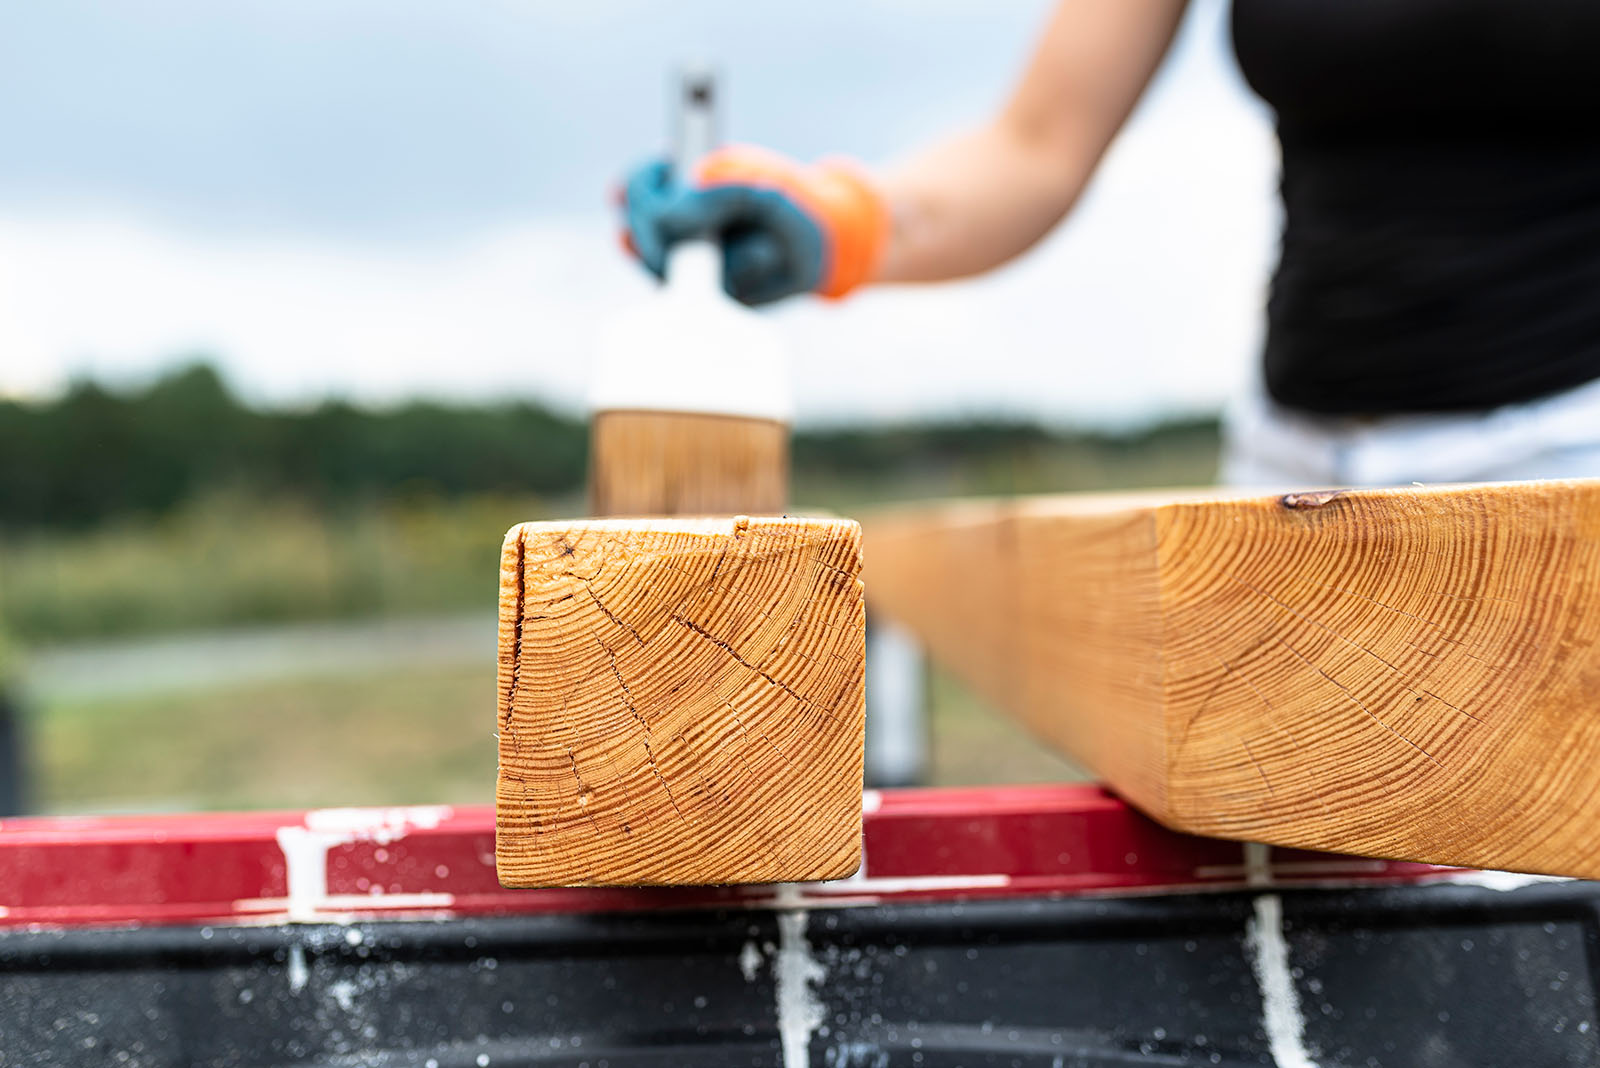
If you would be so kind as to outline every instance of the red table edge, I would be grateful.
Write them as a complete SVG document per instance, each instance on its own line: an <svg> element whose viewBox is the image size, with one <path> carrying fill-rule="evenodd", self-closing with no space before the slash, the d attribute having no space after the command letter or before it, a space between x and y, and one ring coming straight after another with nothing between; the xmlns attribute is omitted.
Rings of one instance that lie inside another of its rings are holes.
<svg viewBox="0 0 1600 1068"><path fill-rule="evenodd" d="M499 886L494 870L493 806L421 806L92 817L27 817L0 821L0 926L45 928L116 925L263 924L716 907L838 907L894 901L943 901L1046 895L1120 895L1232 890L1247 886L1355 885L1475 876L1457 869L1242 844L1167 831L1097 785L1071 784L867 791L863 798L863 870L849 879L825 883L704 887L509 890Z"/></svg>

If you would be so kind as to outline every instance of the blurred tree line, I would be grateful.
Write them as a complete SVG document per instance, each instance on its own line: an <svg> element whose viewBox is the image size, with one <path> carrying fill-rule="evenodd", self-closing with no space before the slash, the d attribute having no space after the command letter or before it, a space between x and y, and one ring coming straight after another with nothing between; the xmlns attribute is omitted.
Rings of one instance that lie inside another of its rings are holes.
<svg viewBox="0 0 1600 1068"><path fill-rule="evenodd" d="M515 522L581 513L588 438L582 419L529 402L440 403L426 400L373 408L332 401L301 409L263 409L240 402L213 367L197 362L135 389L82 380L53 400L0 401L0 629L27 643L256 623L466 611L492 604L502 533ZM1203 483L1214 476L1218 439L1214 420L1169 423L1126 435L1062 433L1027 422L990 419L897 425L809 427L795 436L793 498L798 506L858 515L886 501L954 495L1005 494Z"/></svg>
<svg viewBox="0 0 1600 1068"><path fill-rule="evenodd" d="M579 423L534 403L520 401L472 406L416 401L392 408L370 409L332 400L306 410L256 410L239 402L212 366L198 362L168 374L144 388L117 392L91 380L77 381L58 399L40 403L0 402L0 518L9 528L90 525L122 514L162 514L209 490L244 488L271 496L290 495L321 504L386 498L415 488L450 495L478 492L557 492L577 483L584 467L585 431Z"/></svg>
<svg viewBox="0 0 1600 1068"><path fill-rule="evenodd" d="M216 491L301 500L321 510L419 496L449 498L484 494L575 495L584 482L587 436L583 421L527 400L467 404L417 400L391 407L362 407L334 399L306 409L258 410L239 401L213 366L196 361L141 388L115 390L92 380L79 380L58 398L46 401L0 401L0 530L87 527L127 515L159 516ZM804 429L794 439L796 487L883 484L896 477L920 485L918 475L959 467L976 475L949 485L961 492L1019 492L1049 488L1102 488L1105 484L1205 481L1215 458L1216 421L1202 418L1123 436L1061 434L1028 422L996 420ZM1153 470L1120 474L1119 459L1158 457ZM807 499L832 503L826 490Z"/></svg>

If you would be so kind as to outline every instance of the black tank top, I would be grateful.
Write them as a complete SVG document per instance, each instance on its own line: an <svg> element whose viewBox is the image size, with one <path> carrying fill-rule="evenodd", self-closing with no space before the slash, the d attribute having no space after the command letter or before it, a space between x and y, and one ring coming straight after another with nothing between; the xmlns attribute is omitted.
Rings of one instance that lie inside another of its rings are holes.
<svg viewBox="0 0 1600 1068"><path fill-rule="evenodd" d="M1235 0L1232 13L1234 45L1247 82L1275 109L1282 150L1283 236L1268 306L1264 377L1271 396L1284 405L1323 413L1367 414L1480 409L1533 398L1600 378L1600 0Z"/></svg>

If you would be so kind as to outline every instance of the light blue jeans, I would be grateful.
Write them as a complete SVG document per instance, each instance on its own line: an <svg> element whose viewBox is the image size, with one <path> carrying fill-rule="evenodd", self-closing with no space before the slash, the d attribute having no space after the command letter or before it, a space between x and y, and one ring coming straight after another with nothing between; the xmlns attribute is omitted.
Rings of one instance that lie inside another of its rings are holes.
<svg viewBox="0 0 1600 1068"><path fill-rule="evenodd" d="M1599 380L1566 392L1481 413L1398 416L1367 419L1319 416L1284 408L1271 401L1260 387L1230 406L1225 422L1221 481L1233 486L1272 489L1398 485L1417 483L1543 479L1600 478L1600 384Z"/></svg>

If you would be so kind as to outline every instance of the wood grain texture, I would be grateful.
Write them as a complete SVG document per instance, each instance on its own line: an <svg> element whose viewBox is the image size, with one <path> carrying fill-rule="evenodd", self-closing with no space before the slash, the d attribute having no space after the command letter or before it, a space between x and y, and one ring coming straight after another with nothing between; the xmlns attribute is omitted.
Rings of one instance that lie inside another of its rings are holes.
<svg viewBox="0 0 1600 1068"><path fill-rule="evenodd" d="M510 530L503 550L500 605L497 869L506 886L692 884L828 879L847 876L859 866L864 712L864 614L859 527L848 519L728 519L585 520L524 524Z"/></svg>
<svg viewBox="0 0 1600 1068"><path fill-rule="evenodd" d="M1194 833L1402 859L1600 878L1600 555L1600 480L1384 490L1255 498L1179 494L1048 498L903 510L866 523L874 607L910 626L938 658L1047 741L1086 764L1137 805L1167 825Z"/></svg>
<svg viewBox="0 0 1600 1068"><path fill-rule="evenodd" d="M789 472L789 427L773 420L678 412L610 411L597 413L591 423L590 512L600 516L781 514L787 508Z"/></svg>

